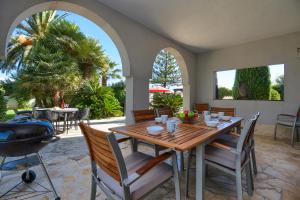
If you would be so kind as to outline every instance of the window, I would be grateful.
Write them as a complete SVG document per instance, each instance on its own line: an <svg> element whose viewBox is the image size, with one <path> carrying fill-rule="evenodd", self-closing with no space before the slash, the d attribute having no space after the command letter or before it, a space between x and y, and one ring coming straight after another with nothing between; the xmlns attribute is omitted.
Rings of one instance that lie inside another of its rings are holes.
<svg viewBox="0 0 300 200"><path fill-rule="evenodd" d="M263 100L280 101L284 100L284 64L275 64L277 65L272 65L239 69L228 70L224 71L218 71L215 73L216 77L216 84L215 99L242 100Z"/></svg>

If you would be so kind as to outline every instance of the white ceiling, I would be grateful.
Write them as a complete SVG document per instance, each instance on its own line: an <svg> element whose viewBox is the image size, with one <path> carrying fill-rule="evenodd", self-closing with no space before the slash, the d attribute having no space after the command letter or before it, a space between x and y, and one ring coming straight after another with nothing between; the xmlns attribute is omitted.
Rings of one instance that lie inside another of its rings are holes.
<svg viewBox="0 0 300 200"><path fill-rule="evenodd" d="M104 4L122 13L130 18L167 37L185 46L191 50L197 52L218 49L257 40L285 34L300 31L300 0L97 0Z"/></svg>

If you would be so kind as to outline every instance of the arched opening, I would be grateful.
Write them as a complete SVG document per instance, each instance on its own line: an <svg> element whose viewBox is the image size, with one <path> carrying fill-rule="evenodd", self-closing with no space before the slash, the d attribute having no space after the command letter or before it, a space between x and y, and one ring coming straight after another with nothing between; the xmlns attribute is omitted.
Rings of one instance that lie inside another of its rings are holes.
<svg viewBox="0 0 300 200"><path fill-rule="evenodd" d="M158 106L164 103L159 101L169 102L169 100L164 100L165 96L172 99L170 104L173 104L173 110L188 109L190 108L190 91L188 73L186 64L183 57L178 50L171 47L169 47L161 50L157 55L153 64L152 74L151 78L149 82L149 102L152 107ZM180 101L183 101L180 107L178 106ZM157 88L157 86L161 87L163 88ZM181 98L177 97L180 96Z"/></svg>
<svg viewBox="0 0 300 200"><path fill-rule="evenodd" d="M120 38L118 34L102 17L88 9L82 6L73 3L58 1L54 1L50 2L47 2L35 5L24 11L18 15L18 16L11 25L9 31L7 35L6 44L6 49L7 49L7 45L11 37L13 32L18 24L23 20L38 12L49 10L61 10L75 13L86 18L90 20L103 29L106 33L111 39L116 46L118 51L121 58L121 62L122 68L122 73L125 78L130 76L130 64L128 55L124 45ZM126 99L126 104L125 102L126 112L126 116L132 108L133 101L131 97ZM132 94L132 88L126 86L126 94ZM7 50L5 52L7 55ZM127 85L129 84L124 84Z"/></svg>

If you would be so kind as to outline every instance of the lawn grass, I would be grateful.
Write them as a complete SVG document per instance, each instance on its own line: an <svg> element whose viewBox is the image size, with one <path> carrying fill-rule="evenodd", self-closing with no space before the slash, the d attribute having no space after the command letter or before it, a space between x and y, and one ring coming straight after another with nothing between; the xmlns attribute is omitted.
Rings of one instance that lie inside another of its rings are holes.
<svg viewBox="0 0 300 200"><path fill-rule="evenodd" d="M6 117L5 115L4 121L10 120L11 119L15 117L15 113L14 110L7 110L6 113Z"/></svg>
<svg viewBox="0 0 300 200"><path fill-rule="evenodd" d="M14 118L16 114L15 114L14 110L10 110L12 109L6 111L6 115L3 121L6 121ZM25 110L32 110L32 108L26 108L22 109L18 109L18 111Z"/></svg>

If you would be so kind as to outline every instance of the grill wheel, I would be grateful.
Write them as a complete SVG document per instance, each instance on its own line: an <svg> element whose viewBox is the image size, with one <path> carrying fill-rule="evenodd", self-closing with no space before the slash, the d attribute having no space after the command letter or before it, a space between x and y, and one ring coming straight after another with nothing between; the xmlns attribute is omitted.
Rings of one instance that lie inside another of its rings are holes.
<svg viewBox="0 0 300 200"><path fill-rule="evenodd" d="M36 173L34 171L30 170L28 172L28 176L27 178L27 174L25 171L22 175L22 181L26 183L32 183L36 178Z"/></svg>

